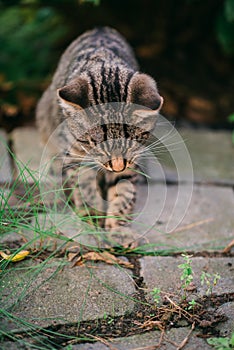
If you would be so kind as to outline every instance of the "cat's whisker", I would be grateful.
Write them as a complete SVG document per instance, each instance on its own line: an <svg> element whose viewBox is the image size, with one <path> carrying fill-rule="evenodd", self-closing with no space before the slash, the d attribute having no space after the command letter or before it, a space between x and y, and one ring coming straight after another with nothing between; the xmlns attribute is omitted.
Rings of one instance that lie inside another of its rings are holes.
<svg viewBox="0 0 234 350"><path fill-rule="evenodd" d="M184 144L184 140L182 139L178 141L174 142L170 142L169 144L168 140L170 140L173 138L169 138L165 140L168 142L163 141L165 142L161 142L162 144L168 147L168 146L173 145L180 145Z"/></svg>
<svg viewBox="0 0 234 350"><path fill-rule="evenodd" d="M165 139L169 137L174 131L174 128L170 128L170 129L167 133L162 136L163 137L159 139Z"/></svg>
<svg viewBox="0 0 234 350"><path fill-rule="evenodd" d="M157 139L157 140L149 144L149 146L151 146L156 143L165 143L165 141L167 141L175 137L175 135L171 133L175 132L174 131L174 129L169 130L166 134L165 133L162 137L158 138Z"/></svg>
<svg viewBox="0 0 234 350"><path fill-rule="evenodd" d="M91 157L87 157L86 155L86 157L79 155L78 155L74 153L71 153L62 155L56 157L56 159L66 160L67 159L71 159L82 160L86 159L89 160L93 160L93 158Z"/></svg>
<svg viewBox="0 0 234 350"><path fill-rule="evenodd" d="M95 162L91 162L93 163L89 163L85 164L86 163L82 164L81 164L80 168L83 168L88 170L97 168L99 165Z"/></svg>
<svg viewBox="0 0 234 350"><path fill-rule="evenodd" d="M151 150L150 154L148 154L145 152L140 155L143 157L147 157L151 155L153 157L155 155L162 154L166 154L175 152L180 150L180 148L172 148L168 149L161 147L163 148L156 148L152 150Z"/></svg>
<svg viewBox="0 0 234 350"><path fill-rule="evenodd" d="M97 172L103 174L105 174L105 169L101 166L99 167Z"/></svg>
<svg viewBox="0 0 234 350"><path fill-rule="evenodd" d="M171 145L175 145L179 144L179 145L184 143L184 140L183 139L176 142L173 142L169 143L169 139L170 140L174 138L174 135L170 136L172 137L167 137L170 135L168 134L169 135L164 135L163 137L159 139L154 142L153 142L148 146L152 147L159 144L164 145L164 147L169 147Z"/></svg>
<svg viewBox="0 0 234 350"><path fill-rule="evenodd" d="M68 155L64 155L68 157L70 156L79 157L82 159L84 159L84 156L85 155L80 155L76 153L70 152L69 151ZM87 158L87 156L85 156L86 160ZM89 158L92 159L92 157Z"/></svg>
<svg viewBox="0 0 234 350"><path fill-rule="evenodd" d="M76 167L79 169L84 168L91 169L95 167L97 165L93 162L89 162L80 164L82 163L79 162L72 162L74 163L65 164L63 165L63 169L67 169L66 170L71 168Z"/></svg>
<svg viewBox="0 0 234 350"><path fill-rule="evenodd" d="M76 161L82 163L94 163L95 161L95 159L93 158L83 157L79 157L74 156L70 157L67 157L63 159L68 162L71 160L72 161Z"/></svg>
<svg viewBox="0 0 234 350"><path fill-rule="evenodd" d="M144 152L148 150L153 151L157 150L164 149L168 151L173 151L180 150L180 148L175 148L173 149L170 147L179 145L183 144L183 140L169 144L164 144L161 142L155 142L150 145L148 146L150 147L146 147L142 152Z"/></svg>
<svg viewBox="0 0 234 350"><path fill-rule="evenodd" d="M145 161L146 160L155 160L158 158L155 156L148 156L150 157L145 156L145 157L142 156L139 158Z"/></svg>
<svg viewBox="0 0 234 350"><path fill-rule="evenodd" d="M84 150L86 154L90 154L90 152L81 144L80 143L80 147Z"/></svg>

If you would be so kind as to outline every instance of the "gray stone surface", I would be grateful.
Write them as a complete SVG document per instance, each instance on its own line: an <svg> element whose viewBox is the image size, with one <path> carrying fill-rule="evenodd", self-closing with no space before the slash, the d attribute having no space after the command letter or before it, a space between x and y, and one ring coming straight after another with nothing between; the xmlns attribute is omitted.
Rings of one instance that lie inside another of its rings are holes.
<svg viewBox="0 0 234 350"><path fill-rule="evenodd" d="M22 342L16 342L7 341L0 343L1 349L2 350L25 350L25 347Z"/></svg>
<svg viewBox="0 0 234 350"><path fill-rule="evenodd" d="M233 238L234 217L233 213L234 207L234 196L233 191L230 187L225 187L197 185L192 186L183 184L178 186L172 185L168 186L160 184L150 184L149 186L145 185L140 185L135 212L139 214L135 219L133 226L134 229L145 238L146 242L155 244L155 249L186 249L199 251L200 250L211 250L224 248ZM191 202L189 203L191 193L192 195Z"/></svg>
<svg viewBox="0 0 234 350"><path fill-rule="evenodd" d="M230 337L231 335L234 331L234 302L229 302L224 304L219 307L218 312L221 312L225 314L228 318L228 320L223 323L218 325L217 328L218 329L220 330L220 336L225 337Z"/></svg>
<svg viewBox="0 0 234 350"><path fill-rule="evenodd" d="M180 132L188 148L192 160L194 171L195 179L209 182L209 181L234 183L234 149L231 137L231 132L225 131L193 130L183 129Z"/></svg>
<svg viewBox="0 0 234 350"><path fill-rule="evenodd" d="M111 349L120 350L148 350L150 346L154 347L159 343L160 339L161 331L152 331L143 334L131 336L129 337L116 339L112 341L106 343L110 345L104 345L103 343L99 342L93 344L91 343L73 345L73 350L107 350ZM189 328L179 328L175 329L172 329L166 332L164 339L161 343L159 349L166 350L175 350L182 342L187 336L189 332ZM187 344L182 349L189 350L210 350L211 348L204 339L197 337L198 332L194 332L189 338ZM171 340L174 344L170 344Z"/></svg>
<svg viewBox="0 0 234 350"><path fill-rule="evenodd" d="M149 175L155 180L162 180L165 176L169 179L174 180L178 180L178 170L181 176L179 180L184 181L190 180L190 167L189 160L186 155L186 147L191 158L194 174L194 179L197 181L234 184L234 147L231 140L231 132L225 131L196 130L190 129L178 129L179 137L174 134L169 136L174 136L165 143L172 146L167 146L168 152L165 151L158 155L160 165L157 166L156 162L151 161L149 164ZM179 156L183 154L183 160Z"/></svg>
<svg viewBox="0 0 234 350"><path fill-rule="evenodd" d="M35 217L28 218L27 226L26 224L23 229L21 228L15 232L8 232L0 235L0 243L7 245L13 242L21 243L26 249L46 249L49 251L53 251L56 249L64 249L66 247L80 244L91 247L96 247L102 245L103 243L102 231L96 232L94 227L90 225L86 225L80 220L76 220L77 217L74 213L69 215L56 215L56 217L53 221L53 216L43 214L39 214Z"/></svg>
<svg viewBox="0 0 234 350"><path fill-rule="evenodd" d="M12 243L17 242L17 243L20 242L22 243L22 246L25 242L23 240L21 235L16 233L16 232L11 231L13 232L1 233L0 238L0 243L7 246L8 245Z"/></svg>
<svg viewBox="0 0 234 350"><path fill-rule="evenodd" d="M141 275L144 279L146 285L147 299L151 302L153 302L151 291L155 288L159 288L163 292L179 296L181 284L180 278L183 271L177 267L185 261L180 257L152 257L148 256L140 259L141 269ZM191 264L194 274L194 279L193 281L198 291L192 295L195 297L206 295L208 291L208 287L205 283L202 287L200 279L202 271L204 271L212 275L218 273L221 277L216 286L213 287L213 293L220 295L224 293L234 293L234 276L233 272L234 258L210 258L194 257Z"/></svg>
<svg viewBox="0 0 234 350"><path fill-rule="evenodd" d="M15 230L11 232L2 233L0 236L0 243L5 245L9 245L14 242L19 244L24 245L25 249L36 249L38 248L43 249L54 250L56 246L63 245L64 241L51 237L54 232L53 225L44 214L38 214L37 217L28 218L27 223L24 227L24 229L20 228Z"/></svg>
<svg viewBox="0 0 234 350"><path fill-rule="evenodd" d="M35 127L25 127L21 128L17 128L12 132L12 136L13 146L16 157L22 164L20 164L20 168L23 169L24 165L31 170L36 178L40 178L38 172L42 155L43 149L40 143L38 131ZM33 178L32 178L27 170L24 170L24 175L28 182L33 182Z"/></svg>
<svg viewBox="0 0 234 350"><path fill-rule="evenodd" d="M139 215L133 226L137 238L141 237L144 242L155 245L148 250L193 250L198 251L220 249L227 245L233 238L234 216L233 217L234 199L232 187L214 186L214 184L234 184L234 152L230 132L215 132L195 130L179 130L185 140L192 160L195 180L204 184L192 186L189 157L183 149L183 142L175 143L179 140L176 134L170 134L170 153L175 159L174 166L170 156L162 153L158 164L151 163L149 171L152 176L149 186L145 185L140 186L136 211ZM20 323L15 318L0 318L0 329L8 332L36 327L46 327L50 325L74 323L101 318L105 315L115 316L122 315L133 310L135 303L133 299L136 291L130 270L102 263L88 263L84 266L71 268L66 259L53 259L43 262L39 258L28 259L18 264L8 266L1 281L1 308L11 311L12 315L24 321ZM181 271L177 266L184 261L179 257L146 257L140 258L141 274L145 281L147 301L153 302L151 291L156 287L167 293L179 296ZM192 297L196 298L206 294L208 286L201 286L200 277L202 271L220 274L221 278L212 291L217 294L234 293L234 276L233 272L234 258L207 258L197 257L192 259L192 266L194 273L194 282L197 288ZM33 171L38 169L42 153L36 128L21 128L15 130L12 135L16 156ZM42 214L37 219L33 219L26 230L17 235L15 231L0 240L2 244L12 243L16 240L28 240L30 249L36 247L40 249L48 248L53 251L55 242L46 234L54 228ZM73 345L73 350L104 350L112 347L118 350L130 350L157 345L160 338L160 331L151 331L140 335L110 340L108 346L100 342ZM171 350L176 348L169 340L179 345L189 333L189 327L168 330L160 349ZM219 311L228 316L228 320L217 326L222 336L229 336L234 326L234 303L230 302L220 306ZM198 338L196 330L191 336L184 350L211 349L204 339ZM61 230L67 231L67 236L72 239L74 232L74 225L60 217L59 225ZM95 237L89 237L90 230L85 230L83 236L74 241L96 245ZM1 349L25 349L23 344L6 341L0 344ZM0 168L0 182L11 177L10 165L5 165ZM0 159L9 159L5 149L0 141ZM173 185L165 186L165 178L179 181L179 186ZM66 244L64 240L56 240L58 245ZM79 234L79 227L75 227L75 231ZM189 205L190 194L193 199ZM175 166L179 169L179 178ZM32 339L26 338L30 344Z"/></svg>
<svg viewBox="0 0 234 350"><path fill-rule="evenodd" d="M22 318L26 322L45 327L51 324L63 324L88 320L93 320L97 318L102 318L104 314L115 316L122 315L126 312L131 312L134 306L133 298L135 289L130 270L102 263L93 264L89 261L85 266L73 267L66 266L67 262L62 259L52 259L45 264L37 264L30 261L25 261L20 264L20 269L12 269L6 274L2 280L1 287L2 300L1 304L4 309L10 307L14 316Z"/></svg>
<svg viewBox="0 0 234 350"><path fill-rule="evenodd" d="M7 183L11 182L12 178L12 170L10 158L7 148L7 137L6 133L2 130L0 130L0 183ZM0 195L1 197L1 192Z"/></svg>

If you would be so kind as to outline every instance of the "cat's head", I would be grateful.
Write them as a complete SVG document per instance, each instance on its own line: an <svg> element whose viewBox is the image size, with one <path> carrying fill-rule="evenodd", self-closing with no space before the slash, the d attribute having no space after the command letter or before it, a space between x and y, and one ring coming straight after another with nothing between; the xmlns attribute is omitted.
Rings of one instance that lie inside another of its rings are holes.
<svg viewBox="0 0 234 350"><path fill-rule="evenodd" d="M127 95L126 100L119 103L111 103L96 105L93 104L93 88L85 77L80 77L58 90L58 98L63 111L63 115L67 118L67 124L70 131L80 146L88 155L92 155L93 159L108 171L121 172L129 167L133 167L139 155L139 145L144 143L149 137L156 124L158 114L163 103L163 98L159 95L155 81L149 76L145 74L134 73L127 87Z"/></svg>

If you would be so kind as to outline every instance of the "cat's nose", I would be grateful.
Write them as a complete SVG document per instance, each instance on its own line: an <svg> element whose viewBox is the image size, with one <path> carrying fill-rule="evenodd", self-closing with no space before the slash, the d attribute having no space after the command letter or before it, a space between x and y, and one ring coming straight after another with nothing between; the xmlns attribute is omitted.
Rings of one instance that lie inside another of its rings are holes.
<svg viewBox="0 0 234 350"><path fill-rule="evenodd" d="M117 158L112 158L109 163L110 163L110 165L111 169L115 172L119 172L123 171L126 167L127 162L125 161L127 160L121 157L115 157Z"/></svg>

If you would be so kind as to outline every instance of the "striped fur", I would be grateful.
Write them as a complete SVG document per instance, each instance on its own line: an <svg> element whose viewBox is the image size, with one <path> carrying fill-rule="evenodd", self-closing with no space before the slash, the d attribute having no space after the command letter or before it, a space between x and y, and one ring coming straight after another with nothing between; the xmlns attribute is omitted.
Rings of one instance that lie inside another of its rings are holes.
<svg viewBox="0 0 234 350"><path fill-rule="evenodd" d="M131 169L136 168L140 145L146 142L152 129L155 125L157 114L162 104L162 99L158 92L155 81L147 75L138 72L138 66L131 49L122 36L113 29L104 27L92 30L79 37L70 45L62 56L51 84L45 92L38 104L37 111L37 122L43 141L47 142L53 131L57 129L56 139L60 149L64 156L63 176L73 191L72 197L76 207L82 212L82 207L85 211L88 205L92 211L120 217L116 218L110 217L105 220L105 227L111 229L126 223L125 219L131 214L136 195L135 190L136 172ZM86 164L85 170L80 166ZM123 181L119 184L119 180L126 180L131 182ZM118 192L115 190L118 183Z"/></svg>

